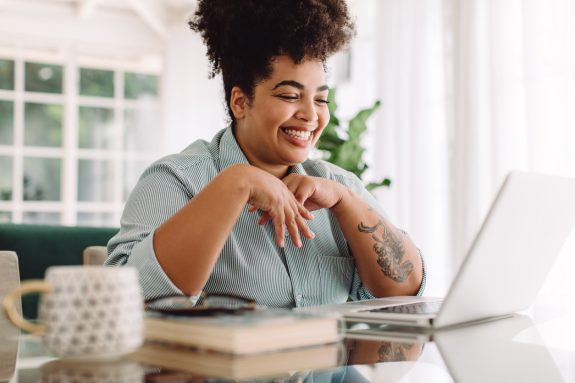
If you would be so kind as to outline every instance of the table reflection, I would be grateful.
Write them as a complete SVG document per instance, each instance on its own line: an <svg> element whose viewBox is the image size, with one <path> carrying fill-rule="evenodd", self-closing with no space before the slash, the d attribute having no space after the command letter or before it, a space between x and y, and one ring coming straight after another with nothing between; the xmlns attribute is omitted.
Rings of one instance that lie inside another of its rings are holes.
<svg viewBox="0 0 575 383"><path fill-rule="evenodd" d="M447 380L438 377L428 381L450 381L467 383L486 382L564 382L561 374L548 349L544 346L544 342L533 342L538 334L533 322L528 316L516 314L512 317L488 322L429 332L392 326L373 327L356 331L362 336L370 336L391 339L427 339L432 342L440 354L451 377ZM423 363L413 365L412 378L416 381L425 375L429 376L433 369ZM384 375L385 366L376 366L371 378ZM529 343L522 341L527 331ZM419 371L428 368L425 373Z"/></svg>
<svg viewBox="0 0 575 383"><path fill-rule="evenodd" d="M277 353L277 359L272 352L263 358L259 356L250 356L230 357L227 361L218 354L219 366L212 371L212 377L206 378L192 371L198 358L206 358L206 352L187 350L187 361L184 359L179 362L183 369L188 369L188 373L160 367L150 370L146 375L146 382L192 382L196 383L221 382L277 382L288 383L297 382L318 383L356 382L367 381L363 375L356 370L354 366L361 365L372 365L377 363L415 361L421 354L423 344L361 339L347 339L339 344L331 345L325 345L296 350L288 350ZM261 363L265 360L274 361L281 372L256 377L257 371L261 371ZM251 366L248 372L255 375L250 378L243 375L243 365ZM301 357L306 359L307 369L303 370L295 368L302 363ZM324 356L334 351L338 351L334 358ZM186 352L185 348L176 348L181 356ZM292 362L285 365L280 359L288 359ZM253 360L257 360L258 367L253 365ZM323 357L317 358L319 352L323 353ZM326 366L326 361L330 362L331 366ZM161 357L157 364L161 366ZM200 366L196 371L203 370ZM228 363L232 368L223 364ZM314 355L317 357L308 358Z"/></svg>
<svg viewBox="0 0 575 383"><path fill-rule="evenodd" d="M573 378L571 367L563 364L561 372L547 347L537 339L537 328L529 317L519 315L507 319L428 333L389 326L372 327L356 335L351 334L340 343L244 357L158 344L147 344L148 358L138 358L136 353L126 358L115 360L84 362L46 359L34 366L26 361L26 353L34 350L32 361L39 356L40 339L28 336L21 337L18 373L10 383L47 382L155 382L159 383L170 382L281 382L334 383L357 382L461 382L466 383L487 382L561 382ZM18 346L18 334L12 332L10 337L3 336L0 346L0 367L7 366L13 372ZM573 360L573 353L565 355Z"/></svg>
<svg viewBox="0 0 575 383"><path fill-rule="evenodd" d="M55 360L44 364L41 368L41 383L115 383L119 382L132 383L139 383L143 381L144 377L144 370L142 366L135 362L121 359L120 360L98 361L92 360L88 361L74 360Z"/></svg>

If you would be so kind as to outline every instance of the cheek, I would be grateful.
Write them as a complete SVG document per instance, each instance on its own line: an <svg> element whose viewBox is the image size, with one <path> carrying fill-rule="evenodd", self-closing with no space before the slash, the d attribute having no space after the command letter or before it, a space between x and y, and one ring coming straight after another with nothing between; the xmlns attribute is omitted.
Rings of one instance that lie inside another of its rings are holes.
<svg viewBox="0 0 575 383"><path fill-rule="evenodd" d="M267 128L271 130L282 124L289 119L291 115L289 111L284 107L279 107L276 105L266 105L262 110L266 111L260 115L260 120Z"/></svg>
<svg viewBox="0 0 575 383"><path fill-rule="evenodd" d="M322 129L326 126L329 121L330 116L329 109L326 107L322 107L318 112L318 124Z"/></svg>

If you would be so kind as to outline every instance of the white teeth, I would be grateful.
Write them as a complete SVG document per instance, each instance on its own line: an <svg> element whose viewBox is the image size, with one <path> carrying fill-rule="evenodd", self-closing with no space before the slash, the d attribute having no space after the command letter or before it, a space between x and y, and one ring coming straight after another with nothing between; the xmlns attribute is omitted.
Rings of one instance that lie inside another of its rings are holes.
<svg viewBox="0 0 575 383"><path fill-rule="evenodd" d="M305 141L309 140L311 133L310 131L306 131L296 130L285 129L284 132L289 135L291 136L299 139Z"/></svg>

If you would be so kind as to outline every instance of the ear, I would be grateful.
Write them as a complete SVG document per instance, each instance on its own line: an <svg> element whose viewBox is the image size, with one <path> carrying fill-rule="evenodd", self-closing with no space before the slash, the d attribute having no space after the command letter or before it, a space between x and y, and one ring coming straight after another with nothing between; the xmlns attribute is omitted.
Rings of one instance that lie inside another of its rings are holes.
<svg viewBox="0 0 575 383"><path fill-rule="evenodd" d="M239 87L235 86L231 89L230 102L230 107L235 118L238 119L242 119L245 115L246 110L248 105L248 100L246 95Z"/></svg>

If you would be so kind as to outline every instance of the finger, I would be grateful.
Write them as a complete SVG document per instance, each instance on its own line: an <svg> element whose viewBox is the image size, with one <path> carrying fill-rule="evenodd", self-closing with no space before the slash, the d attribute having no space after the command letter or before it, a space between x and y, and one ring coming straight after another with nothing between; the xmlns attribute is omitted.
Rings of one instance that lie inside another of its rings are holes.
<svg viewBox="0 0 575 383"><path fill-rule="evenodd" d="M307 191L309 188L306 184L305 179L301 176L297 176L294 174L290 174L282 180L286 186L294 196L296 200L302 203L309 197L309 192Z"/></svg>
<svg viewBox="0 0 575 383"><path fill-rule="evenodd" d="M259 209L256 206L252 205L248 208L249 213L250 212L254 212Z"/></svg>
<svg viewBox="0 0 575 383"><path fill-rule="evenodd" d="M298 211L302 218L309 220L313 220L315 218L314 215L303 205L301 203L299 207L298 205Z"/></svg>
<svg viewBox="0 0 575 383"><path fill-rule="evenodd" d="M260 216L258 223L259 225L263 225L272 220L272 218L270 214L266 212L263 212Z"/></svg>
<svg viewBox="0 0 575 383"><path fill-rule="evenodd" d="M297 210L299 214L300 215L304 218L308 220L311 220L315 218L313 214L304 206L304 204L298 201L296 201L297 206Z"/></svg>
<svg viewBox="0 0 575 383"><path fill-rule="evenodd" d="M278 214L274 217L273 218L274 229L276 238L276 242L279 247L283 248L285 244L285 232L284 217L283 212L282 214Z"/></svg>
<svg viewBox="0 0 575 383"><path fill-rule="evenodd" d="M293 218L289 219L286 223L287 229L290 236L291 240L295 246L299 248L300 247L302 246L301 238L299 232L298 226L296 220L297 222L297 218L295 215Z"/></svg>
<svg viewBox="0 0 575 383"><path fill-rule="evenodd" d="M311 239L315 238L315 233L311 230L307 224L307 222L300 216L296 218L296 222L299 230L303 236L309 239Z"/></svg>

